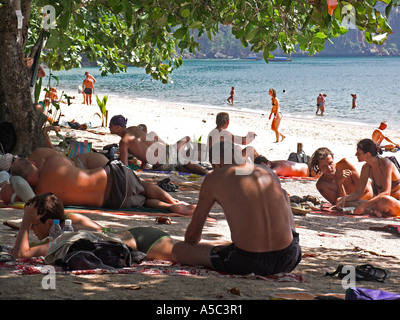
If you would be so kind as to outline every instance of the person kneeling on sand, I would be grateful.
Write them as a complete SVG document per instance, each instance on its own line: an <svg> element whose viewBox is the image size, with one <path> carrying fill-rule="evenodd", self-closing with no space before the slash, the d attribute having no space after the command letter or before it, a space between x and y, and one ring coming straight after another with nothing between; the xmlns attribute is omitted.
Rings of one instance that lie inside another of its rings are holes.
<svg viewBox="0 0 400 320"><path fill-rule="evenodd" d="M317 189L324 198L334 205L343 197L356 191L360 179L360 175L354 166L345 157L335 164L334 159L334 155L331 150L323 146L315 151L310 160L312 170L319 174L322 173L316 184ZM373 196L371 184L369 181L363 191L360 198L364 200L368 200ZM347 207L352 206L356 206L360 203L358 201L346 202Z"/></svg>
<svg viewBox="0 0 400 320"><path fill-rule="evenodd" d="M25 258L42 256L46 256L49 250L49 243L43 240L49 236L49 231L53 224L53 219L58 219L62 228L67 218L71 220L74 231L85 230L98 232L102 232L102 227L91 219L83 215L75 213L65 214L63 204L57 196L51 193L46 193L34 197L27 202L24 211L23 219L20 226L14 246L10 251L14 258ZM148 259L156 259L173 261L171 253L173 245L175 242L168 234L161 230L150 227L138 227L117 233L113 233L113 237L118 237L133 250L138 250L146 254ZM39 240L44 242L31 247L29 240L29 231L32 230Z"/></svg>
<svg viewBox="0 0 400 320"><path fill-rule="evenodd" d="M147 135L144 130L136 126L127 127L127 119L120 115L116 115L111 118L109 126L111 134L118 134L121 138L119 145L120 160L123 164L128 165L128 154L131 154L142 162L142 166L148 163L152 164L154 170L162 170L183 171L203 175L207 175L208 171L198 164L187 160L187 163L180 164L179 161L178 152L182 157L186 156L182 152L186 143L190 141L190 137L187 136L178 141L175 145L168 145L154 133Z"/></svg>
<svg viewBox="0 0 400 320"><path fill-rule="evenodd" d="M140 180L134 172L116 160L108 162L104 167L92 169L79 169L68 158L63 155L56 153L47 157L39 167L28 159L18 158L12 165L10 170L11 176L20 176L25 180L34 195L51 192L59 196L64 205L90 206L116 209L142 206L166 210L185 215L192 215L195 206L178 200L172 197L158 186L150 182ZM1 197L5 203L9 203L14 190L13 185L7 185L1 189Z"/></svg>
<svg viewBox="0 0 400 320"><path fill-rule="evenodd" d="M299 242L299 234L295 232L295 227L289 200L287 193L282 189L278 178L270 168L253 164L247 161L237 161L241 151L236 148L232 142L222 141L213 145L210 150L210 161L215 170L205 178L200 190L199 200L191 221L186 231L184 241L176 243L173 249L173 257L180 263L188 265L201 265L217 271L238 274L253 274L265 276L285 272L290 272L301 262L301 248ZM221 206L230 228L232 242L221 245L200 242L205 221L215 201Z"/></svg>

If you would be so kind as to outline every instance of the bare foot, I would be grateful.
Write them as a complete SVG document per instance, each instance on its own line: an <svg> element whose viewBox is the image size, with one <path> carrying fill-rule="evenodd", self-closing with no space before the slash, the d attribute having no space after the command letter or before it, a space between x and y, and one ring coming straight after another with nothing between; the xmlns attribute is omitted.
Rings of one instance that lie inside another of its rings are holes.
<svg viewBox="0 0 400 320"><path fill-rule="evenodd" d="M169 210L175 213L181 214L183 215L192 216L194 211L196 207L196 205L192 204L188 204L183 203L179 204L170 205Z"/></svg>

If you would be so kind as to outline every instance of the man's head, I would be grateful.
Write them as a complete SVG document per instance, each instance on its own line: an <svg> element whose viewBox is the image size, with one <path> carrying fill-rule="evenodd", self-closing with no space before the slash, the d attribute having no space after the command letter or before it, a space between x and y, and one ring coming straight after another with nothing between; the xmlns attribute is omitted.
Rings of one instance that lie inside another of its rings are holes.
<svg viewBox="0 0 400 320"><path fill-rule="evenodd" d="M221 112L217 114L216 119L216 124L218 128L226 127L225 128L229 125L229 114L225 112Z"/></svg>
<svg viewBox="0 0 400 320"><path fill-rule="evenodd" d="M270 167L271 166L271 162L265 157L260 155L261 156L259 156L254 159L254 163L256 164L265 165L265 166Z"/></svg>
<svg viewBox="0 0 400 320"><path fill-rule="evenodd" d="M330 149L323 147L324 148L320 148L315 151L311 158L311 169L317 174L321 173L324 174L335 174L336 170L335 164L334 161L334 156Z"/></svg>
<svg viewBox="0 0 400 320"><path fill-rule="evenodd" d="M14 176L19 176L23 178L28 182L30 186L34 186L36 184L38 177L38 170L37 168L32 162L25 158L17 158L11 166L10 170L10 174Z"/></svg>
<svg viewBox="0 0 400 320"><path fill-rule="evenodd" d="M40 241L45 238L49 235L49 231L53 223L53 219L58 219L61 225L65 221L64 214L64 207L60 199L55 195L51 193L47 193L35 196L26 202L26 207L31 206L37 210L35 218L32 223L31 228Z"/></svg>
<svg viewBox="0 0 400 320"><path fill-rule="evenodd" d="M114 134L119 134L126 128L127 124L127 118L126 118L121 115L116 115L112 117L109 124L110 132Z"/></svg>
<svg viewBox="0 0 400 320"><path fill-rule="evenodd" d="M139 124L137 127L142 130L146 135L147 133L147 126L144 124Z"/></svg>
<svg viewBox="0 0 400 320"><path fill-rule="evenodd" d="M383 120L380 124L379 129L381 130L385 130L387 127L387 123L384 121Z"/></svg>

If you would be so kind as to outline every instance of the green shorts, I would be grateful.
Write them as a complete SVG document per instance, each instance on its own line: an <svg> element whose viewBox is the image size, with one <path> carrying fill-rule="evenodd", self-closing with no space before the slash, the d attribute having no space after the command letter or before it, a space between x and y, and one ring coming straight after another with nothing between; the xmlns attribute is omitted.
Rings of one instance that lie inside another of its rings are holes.
<svg viewBox="0 0 400 320"><path fill-rule="evenodd" d="M136 242L137 250L148 254L151 249L155 245L164 238L168 237L170 238L169 234L159 229L151 227L137 227L128 230L132 235Z"/></svg>

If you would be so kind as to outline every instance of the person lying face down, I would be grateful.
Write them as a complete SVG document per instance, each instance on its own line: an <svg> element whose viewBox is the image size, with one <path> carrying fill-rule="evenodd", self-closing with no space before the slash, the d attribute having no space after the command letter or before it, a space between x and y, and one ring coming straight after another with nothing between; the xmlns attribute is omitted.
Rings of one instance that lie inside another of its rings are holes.
<svg viewBox="0 0 400 320"><path fill-rule="evenodd" d="M24 211L23 217L14 246L10 251L14 258L25 258L43 256L47 255L49 248L49 243L47 242L33 246L29 243L29 231L32 230L39 240L43 240L48 237L51 228L53 224L53 219L58 219L62 228L66 219L71 219L74 231L84 230L102 232L102 227L91 219L83 215L75 213L66 214L61 200L55 195L51 193L46 193L34 197L27 202ZM118 237L124 243L134 250L138 250L146 254L148 259L156 259L173 261L172 256L172 248L175 242L167 233L159 229L151 227L137 227L131 229L113 233L113 237Z"/></svg>
<svg viewBox="0 0 400 320"><path fill-rule="evenodd" d="M357 188L360 179L360 175L355 167L345 157L335 164L334 159L334 155L331 150L325 147L323 147L316 150L312 156L310 161L312 169L317 173L322 173L316 184L317 189L324 198L334 205L336 205L341 198L354 192ZM361 196L361 199L366 200L372 198L372 188L369 182L365 187ZM357 206L359 202L348 202L345 206Z"/></svg>
<svg viewBox="0 0 400 320"><path fill-rule="evenodd" d="M155 184L140 180L133 171L129 169L118 161L109 162L103 167L88 169L77 168L68 158L63 155L56 153L45 158L40 168L26 158L18 158L11 167L11 174L24 178L36 195L44 193L51 192L59 196L64 205L74 205L113 208L122 208L143 206L167 210L184 215L192 215L195 206L180 201L174 198ZM8 193L13 192L12 185L7 185ZM3 192L4 187L1 194L4 201Z"/></svg>
<svg viewBox="0 0 400 320"><path fill-rule="evenodd" d="M285 160L280 160L270 161L263 156L258 156L260 157L255 158L254 163L266 166L272 169L278 176L289 177L309 177L316 176L315 171L311 170L307 163L298 163L293 161Z"/></svg>

